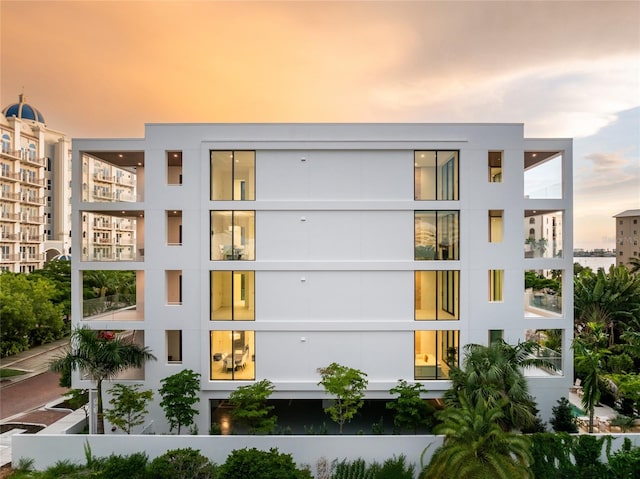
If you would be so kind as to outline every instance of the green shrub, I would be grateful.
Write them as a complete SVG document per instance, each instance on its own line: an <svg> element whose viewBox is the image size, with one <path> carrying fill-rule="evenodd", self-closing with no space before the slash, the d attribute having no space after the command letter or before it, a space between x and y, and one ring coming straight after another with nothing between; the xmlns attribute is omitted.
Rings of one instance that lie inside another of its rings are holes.
<svg viewBox="0 0 640 479"><path fill-rule="evenodd" d="M124 478L131 479L145 479L148 456L143 452L137 452L130 455L124 456L112 454L101 463L100 470L100 479L120 479Z"/></svg>
<svg viewBox="0 0 640 479"><path fill-rule="evenodd" d="M625 438L622 448L611 456L609 459L609 466L612 477L619 478L636 478L640 477L640 447L632 446L631 442L629 438Z"/></svg>
<svg viewBox="0 0 640 479"><path fill-rule="evenodd" d="M372 465L370 469L373 471L373 479L414 479L415 465L406 463L406 458L403 454L397 458L395 457L388 459L376 470L375 465Z"/></svg>
<svg viewBox="0 0 640 479"><path fill-rule="evenodd" d="M549 420L555 432L561 432L576 433L578 432L577 421L573 414L571 405L566 397L561 397L557 402L558 405L552 408L552 418ZM542 432L541 430L536 432Z"/></svg>
<svg viewBox="0 0 640 479"><path fill-rule="evenodd" d="M88 472L86 467L74 463L69 460L61 460L45 470L40 477L43 479L52 479L69 478L80 477L79 473L84 473L86 478Z"/></svg>
<svg viewBox="0 0 640 479"><path fill-rule="evenodd" d="M212 463L198 451L191 448L169 450L164 454L154 459L147 468L148 476L154 479L212 479L216 478L216 465Z"/></svg>
<svg viewBox="0 0 640 479"><path fill-rule="evenodd" d="M298 470L294 462L291 455L278 452L277 448L271 448L268 452L259 450L255 448L245 449L234 450L227 458L224 464L218 469L216 479L312 479L311 473L307 470Z"/></svg>
<svg viewBox="0 0 640 479"><path fill-rule="evenodd" d="M374 479L372 468L367 468L365 461L360 458L353 461L344 460L338 463L330 479Z"/></svg>

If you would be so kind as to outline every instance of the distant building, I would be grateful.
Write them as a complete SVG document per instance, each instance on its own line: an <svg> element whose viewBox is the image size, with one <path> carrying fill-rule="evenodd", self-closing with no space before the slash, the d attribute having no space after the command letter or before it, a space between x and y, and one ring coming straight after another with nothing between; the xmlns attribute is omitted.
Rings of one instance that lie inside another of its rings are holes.
<svg viewBox="0 0 640 479"><path fill-rule="evenodd" d="M21 94L18 102L4 108L0 117L1 150L0 155L0 270L19 272L29 272L42 267L46 261L58 255L71 253L71 141L65 134L48 127L42 114L39 110L26 102L25 96Z"/></svg>
<svg viewBox="0 0 640 479"><path fill-rule="evenodd" d="M157 389L162 379L187 367L201 374L198 430L209 430L216 410L235 388L266 378L275 384L274 400L325 400L316 369L335 361L368 373L367 400L386 399L399 378L424 384L431 397L439 397L450 385L449 372L460 363L465 345L503 339L512 344L529 338L540 342L539 354L557 364L558 371L526 369L531 388L544 418L573 382L571 343L573 336L572 140L568 139L526 139L522 124L148 124L142 139L73 139L73 208L72 315L74 325L125 335L150 348L158 358L140 370L128 371L125 379L143 380L147 388ZM136 273L135 299L114 301L106 311L96 300L82 298L84 273L124 269ZM559 291L524 286L531 272L560 280ZM164 416L156 401L149 410L161 431ZM89 387L89 383L76 374L73 387Z"/></svg>
<svg viewBox="0 0 640 479"><path fill-rule="evenodd" d="M630 258L640 258L639 234L640 228L640 209L633 209L624 211L614 216L616 223L616 247L617 255L616 264L621 265L628 264Z"/></svg>

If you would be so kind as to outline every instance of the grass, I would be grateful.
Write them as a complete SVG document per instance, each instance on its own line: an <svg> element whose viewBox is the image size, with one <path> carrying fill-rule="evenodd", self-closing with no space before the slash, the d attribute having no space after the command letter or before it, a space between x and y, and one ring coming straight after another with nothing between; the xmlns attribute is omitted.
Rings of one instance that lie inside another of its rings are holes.
<svg viewBox="0 0 640 479"><path fill-rule="evenodd" d="M0 368L0 379L3 378L7 378L24 374L27 372L25 371L6 368Z"/></svg>

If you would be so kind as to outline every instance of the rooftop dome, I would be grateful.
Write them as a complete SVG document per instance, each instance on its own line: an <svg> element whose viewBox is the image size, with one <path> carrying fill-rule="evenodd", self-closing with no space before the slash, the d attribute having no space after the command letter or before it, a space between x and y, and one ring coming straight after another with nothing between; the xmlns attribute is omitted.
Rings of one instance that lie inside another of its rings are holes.
<svg viewBox="0 0 640 479"><path fill-rule="evenodd" d="M36 121L41 123L45 123L44 118L40 111L26 102L26 98L24 94L19 94L19 103L12 104L5 108L2 113L8 118L15 117L23 119Z"/></svg>

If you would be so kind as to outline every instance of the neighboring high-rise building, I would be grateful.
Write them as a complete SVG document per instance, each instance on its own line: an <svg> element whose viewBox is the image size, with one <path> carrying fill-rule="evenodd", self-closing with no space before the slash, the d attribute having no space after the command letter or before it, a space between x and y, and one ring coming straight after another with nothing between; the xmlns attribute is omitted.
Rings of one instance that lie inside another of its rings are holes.
<svg viewBox="0 0 640 479"><path fill-rule="evenodd" d="M18 103L7 106L0 116L0 137L2 142L0 157L0 270L19 272L29 272L43 267L44 262L56 256L69 254L71 246L71 143L65 134L47 127L43 116L38 109L27 103L25 97L21 93Z"/></svg>
<svg viewBox="0 0 640 479"><path fill-rule="evenodd" d="M573 333L572 141L568 139L525 139L522 124L148 124L143 139L73 139L73 228L72 295L73 325L125 334L150 348L159 360L126 375L157 391L161 379L188 367L202 375L197 428L207 431L220 404L237 386L266 378L275 384L274 399L323 402L317 369L336 362L368 373L367 399L386 399L399 378L424 384L431 397L439 397L449 386L449 371L461 361L467 343L487 344L500 337L512 344L528 338L539 342L538 355L556 363L557 371L527 369L531 389L545 418L574 381L571 348ZM83 299L83 276L98 270L132 270L136 279L135 295L127 299ZM557 279L562 287L538 289L524 282L533 273ZM160 431L164 416L156 400L150 412ZM76 374L73 387L90 387Z"/></svg>
<svg viewBox="0 0 640 479"><path fill-rule="evenodd" d="M640 209L633 209L624 211L614 216L616 223L616 251L617 257L615 262L619 265L627 265L630 258L640 258L640 248L639 244L640 234Z"/></svg>

